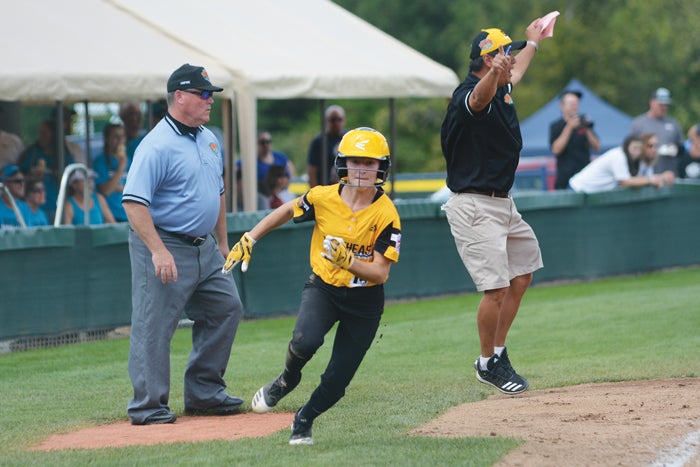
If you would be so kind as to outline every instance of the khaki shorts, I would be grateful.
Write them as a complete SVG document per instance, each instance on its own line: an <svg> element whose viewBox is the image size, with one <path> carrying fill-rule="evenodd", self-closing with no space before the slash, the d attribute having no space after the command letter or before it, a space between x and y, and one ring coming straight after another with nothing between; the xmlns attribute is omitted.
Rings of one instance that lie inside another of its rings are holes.
<svg viewBox="0 0 700 467"><path fill-rule="evenodd" d="M498 198L479 194L461 193L453 193L442 208L445 212L460 256L478 291L491 290L509 286L512 278L531 273L543 267L540 249L537 239L532 229L522 218L511 198Z"/></svg>

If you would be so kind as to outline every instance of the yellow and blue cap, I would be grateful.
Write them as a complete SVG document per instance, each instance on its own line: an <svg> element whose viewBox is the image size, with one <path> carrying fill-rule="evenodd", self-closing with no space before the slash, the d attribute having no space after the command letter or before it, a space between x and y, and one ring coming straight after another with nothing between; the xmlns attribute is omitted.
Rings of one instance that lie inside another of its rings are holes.
<svg viewBox="0 0 700 467"><path fill-rule="evenodd" d="M491 28L480 31L474 38L471 45L470 59L475 59L479 57L493 52L497 52L500 46L506 47L510 45L511 50L519 50L524 48L528 42L524 41L512 41L511 38L500 29L496 28Z"/></svg>

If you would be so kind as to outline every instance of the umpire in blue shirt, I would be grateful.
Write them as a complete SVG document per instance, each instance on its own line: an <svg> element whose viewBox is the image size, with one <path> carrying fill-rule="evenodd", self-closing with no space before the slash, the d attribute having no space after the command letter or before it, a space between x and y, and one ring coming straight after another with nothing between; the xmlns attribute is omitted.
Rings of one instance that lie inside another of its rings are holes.
<svg viewBox="0 0 700 467"><path fill-rule="evenodd" d="M192 330L192 349L185 373L184 386L185 414L224 415L239 412L243 400L227 395L224 377L243 307L232 275L220 274L229 249L227 238L222 156L218 141L214 134L202 125L209 121L214 93L224 90L211 84L205 68L186 64L173 72L167 83L168 113L145 137L136 150L124 189L122 202L130 224L129 245L132 274L132 322L128 369L134 393L127 409L132 425L173 423L177 415L168 407L170 382L170 343L183 312L194 322Z"/></svg>

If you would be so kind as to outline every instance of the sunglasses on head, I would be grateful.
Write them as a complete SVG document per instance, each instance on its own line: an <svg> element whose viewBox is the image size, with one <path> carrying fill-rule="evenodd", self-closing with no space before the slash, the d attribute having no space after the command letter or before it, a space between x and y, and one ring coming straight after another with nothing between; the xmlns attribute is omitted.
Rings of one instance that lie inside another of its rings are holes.
<svg viewBox="0 0 700 467"><path fill-rule="evenodd" d="M213 96L213 92L212 91L208 91L202 90L203 91L197 90L182 90L185 92L192 94L197 95L203 100L207 100Z"/></svg>

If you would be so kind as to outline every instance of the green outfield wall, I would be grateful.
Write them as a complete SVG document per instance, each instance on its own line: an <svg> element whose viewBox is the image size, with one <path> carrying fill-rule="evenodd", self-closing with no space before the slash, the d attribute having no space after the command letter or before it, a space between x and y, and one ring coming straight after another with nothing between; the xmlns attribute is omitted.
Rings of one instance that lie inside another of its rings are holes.
<svg viewBox="0 0 700 467"><path fill-rule="evenodd" d="M539 237L545 267L534 275L535 284L548 281L585 279L642 272L664 268L700 264L700 185L678 184L671 188L626 190L590 195L567 192L521 192L514 196L519 209ZM0 230L0 340L111 328L129 324L131 308L128 244L128 224L101 226ZM446 220L439 203L416 199L396 201L402 220L403 233L400 262L392 267L390 279L386 286L387 299L405 299L475 291L474 286L458 257ZM310 272L308 257L311 224L290 223L273 232L257 243L248 271L243 275L237 267L234 273L248 319L296 313L301 289ZM264 216L265 212L228 214L229 243L234 242Z"/></svg>

